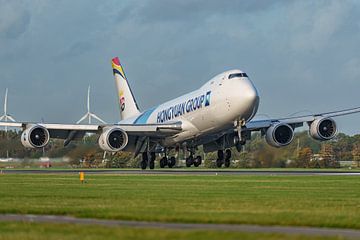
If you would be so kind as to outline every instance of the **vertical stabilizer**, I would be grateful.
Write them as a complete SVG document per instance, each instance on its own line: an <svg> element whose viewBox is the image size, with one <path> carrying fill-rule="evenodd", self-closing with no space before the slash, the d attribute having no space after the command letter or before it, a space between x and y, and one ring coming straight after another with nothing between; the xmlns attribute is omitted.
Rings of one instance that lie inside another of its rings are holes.
<svg viewBox="0 0 360 240"><path fill-rule="evenodd" d="M120 113L121 119L126 119L137 115L141 113L140 112L137 104L129 85L124 71L121 65L118 57L116 57L112 59L112 64L113 72L115 80L119 99Z"/></svg>

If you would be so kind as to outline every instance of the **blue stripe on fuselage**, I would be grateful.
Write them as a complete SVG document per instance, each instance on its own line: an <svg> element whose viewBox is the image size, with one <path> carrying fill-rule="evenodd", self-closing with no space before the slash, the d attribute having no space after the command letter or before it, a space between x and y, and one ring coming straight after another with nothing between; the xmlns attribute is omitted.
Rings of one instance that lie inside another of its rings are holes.
<svg viewBox="0 0 360 240"><path fill-rule="evenodd" d="M134 124L146 124L150 116L154 111L157 108L153 108L151 109L150 109L142 113L134 122Z"/></svg>

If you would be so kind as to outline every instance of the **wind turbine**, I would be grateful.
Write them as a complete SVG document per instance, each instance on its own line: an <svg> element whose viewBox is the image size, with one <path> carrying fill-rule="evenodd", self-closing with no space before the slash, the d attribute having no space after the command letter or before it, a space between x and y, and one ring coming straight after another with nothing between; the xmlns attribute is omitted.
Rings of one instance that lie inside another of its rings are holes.
<svg viewBox="0 0 360 240"><path fill-rule="evenodd" d="M88 119L88 124L91 124L91 119L93 118L97 120L102 123L106 124L106 122L104 121L99 117L90 111L90 86L88 87L87 104L87 113L76 123L78 124L82 122L87 119Z"/></svg>
<svg viewBox="0 0 360 240"><path fill-rule="evenodd" d="M15 122L15 120L12 116L7 113L7 109L8 95L8 89L7 87L5 92L4 107L4 112L2 116L0 117L0 121L8 122L9 120L13 122ZM8 128L6 126L5 128L5 132L7 132Z"/></svg>

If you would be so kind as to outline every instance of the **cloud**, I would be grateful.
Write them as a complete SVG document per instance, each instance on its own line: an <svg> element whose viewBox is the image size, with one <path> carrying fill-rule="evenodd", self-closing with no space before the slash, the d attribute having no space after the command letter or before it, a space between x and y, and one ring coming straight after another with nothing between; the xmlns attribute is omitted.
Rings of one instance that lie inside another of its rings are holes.
<svg viewBox="0 0 360 240"><path fill-rule="evenodd" d="M351 82L355 83L359 81L360 77L360 59L358 58L353 58L344 63L344 64L342 67L342 72L343 80L347 82Z"/></svg>
<svg viewBox="0 0 360 240"><path fill-rule="evenodd" d="M63 60L67 58L70 58L77 57L90 51L94 48L93 47L91 43L86 41L79 41L74 43L68 47L61 53L55 58L58 60Z"/></svg>
<svg viewBox="0 0 360 240"><path fill-rule="evenodd" d="M128 19L137 19L144 23L161 22L194 22L194 20L204 20L215 15L220 15L224 16L229 14L231 15L250 14L259 11L265 10L275 5L289 4L292 0L266 0L268 1L256 0L249 1L245 0L230 0L226 1L210 0L180 1L182 0L169 1L165 0L159 0L155 1L146 1L141 4L137 2L129 5L120 11L118 20L122 21Z"/></svg>
<svg viewBox="0 0 360 240"><path fill-rule="evenodd" d="M353 4L345 1L330 0L328 1L319 1L310 3L306 1L297 2L289 12L288 17L291 28L289 28L292 40L291 45L292 49L296 51L319 51L327 47L330 43L332 39L341 29L344 24L345 24L350 11Z"/></svg>
<svg viewBox="0 0 360 240"><path fill-rule="evenodd" d="M26 31L30 23L31 17L29 11L24 8L25 4L21 1L13 0L15 1L10 1L2 0L0 3L0 37L8 39L16 39Z"/></svg>

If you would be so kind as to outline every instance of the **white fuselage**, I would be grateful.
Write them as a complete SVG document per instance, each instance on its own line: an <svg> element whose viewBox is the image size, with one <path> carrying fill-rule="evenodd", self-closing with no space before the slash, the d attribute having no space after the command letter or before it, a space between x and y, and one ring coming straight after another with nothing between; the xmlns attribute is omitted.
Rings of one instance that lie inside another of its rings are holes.
<svg viewBox="0 0 360 240"><path fill-rule="evenodd" d="M253 118L257 111L259 103L259 98L258 93L255 87L248 77L233 77L229 79L230 74L243 73L241 70L233 70L218 75L198 89L185 95L184 95L143 112L135 117L123 120L119 123L130 124L161 123L181 121L183 131L176 135L166 139L162 142L163 146L168 146L188 140L193 138L197 138L228 129L234 126L234 121L241 120L249 121Z"/></svg>

